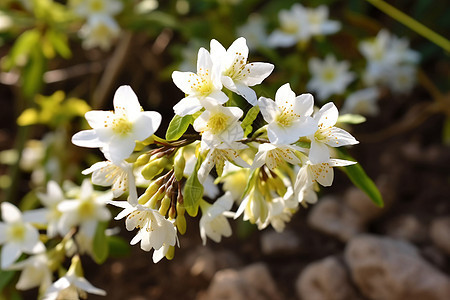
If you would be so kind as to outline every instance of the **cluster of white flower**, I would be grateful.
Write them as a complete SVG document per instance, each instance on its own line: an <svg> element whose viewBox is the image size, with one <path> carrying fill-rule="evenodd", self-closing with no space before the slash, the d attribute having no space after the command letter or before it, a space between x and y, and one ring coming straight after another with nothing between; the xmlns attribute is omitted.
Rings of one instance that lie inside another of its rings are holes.
<svg viewBox="0 0 450 300"><path fill-rule="evenodd" d="M410 91L414 86L416 78L416 65L420 58L418 53L409 48L409 41L404 38L402 39L390 34L387 30L384 29L379 31L376 37L368 40L362 41L359 45L359 50L367 61L367 64L364 76L364 81L368 86L379 84L387 86L395 93L405 93Z"/></svg>
<svg viewBox="0 0 450 300"><path fill-rule="evenodd" d="M122 11L123 5L121 1L117 0L72 0L71 5L75 14L85 19L86 22L78 33L83 40L83 46L88 49L96 47L99 47L104 50L108 50L110 47L113 40L119 36L120 28L113 16L118 14Z"/></svg>
<svg viewBox="0 0 450 300"><path fill-rule="evenodd" d="M251 87L259 84L270 75L274 67L271 63L248 62L248 47L244 38L238 38L227 50L216 40L211 40L210 51L202 48L198 51L197 73L173 71L172 77L175 85L186 94L174 107L175 116L168 128L165 140L153 135L160 125L161 117L157 112L143 112L136 96L129 86L120 86L114 97L114 112L92 111L86 113L86 118L92 129L79 132L73 136L72 142L79 146L100 148L108 161L96 163L83 174L92 173L92 180L96 185L113 186L114 197L119 197L125 191L129 192L127 201L110 201L109 203L123 209L114 219L126 218L126 230L138 229L137 235L132 239L131 244L139 244L144 251L154 250L153 261L157 262L163 257L172 258L178 240L177 233L184 234L186 230L185 212L194 217L201 208L200 231L204 244L208 237L219 243L222 236L231 236L231 228L226 217L237 218L244 213L244 220L249 220L261 229L270 224L280 232L300 204L314 203L317 198L315 191L318 183L324 186L332 185L333 178L333 167L350 165L356 162L334 159L331 148L359 143L349 133L336 127L338 112L334 104L328 103L315 113L313 96L309 94L295 95L287 82L276 91L275 100L258 96ZM206 201L204 197L214 200L219 193L210 174L214 166L217 174L216 184L222 181L225 194L212 203ZM230 99L233 92L245 99L252 106L246 113ZM252 124L260 113L267 125L253 129ZM136 182L145 182L146 190L139 196L137 192ZM190 124L197 134L184 134ZM230 211L235 201L239 204L237 213Z"/></svg>
<svg viewBox="0 0 450 300"><path fill-rule="evenodd" d="M111 217L110 212L105 205L113 198L112 192L95 192L89 180L84 180L81 188L72 186L64 193L60 186L54 181L48 181L46 193L38 193L38 197L44 207L32 210L28 210L23 213L13 204L7 202L1 203L1 211L3 222L0 222L0 242L3 246L1 252L1 269L12 270L23 270L16 285L17 289L24 290L36 287L40 287L40 295L45 299L61 299L67 296L71 299L78 299L78 294L82 295L87 292L104 295L104 291L93 287L82 275L80 262L77 253L92 252L92 244L99 222L109 221ZM54 272L58 270L66 255L72 258L72 265L64 276L52 283ZM48 240L58 237L65 237L55 248L48 249L40 239L38 229L46 228L46 236ZM14 263L22 253L31 254L27 259ZM75 272L75 265L79 271ZM74 229L78 228L76 235Z"/></svg>

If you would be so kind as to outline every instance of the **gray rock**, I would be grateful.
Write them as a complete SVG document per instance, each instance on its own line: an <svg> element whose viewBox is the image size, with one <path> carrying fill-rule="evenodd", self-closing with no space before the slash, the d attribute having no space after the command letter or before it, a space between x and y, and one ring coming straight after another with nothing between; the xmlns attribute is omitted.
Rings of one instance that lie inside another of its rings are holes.
<svg viewBox="0 0 450 300"><path fill-rule="evenodd" d="M419 243L425 241L427 237L427 231L425 226L413 215L401 215L403 216L398 216L387 224L387 235L388 235L394 238L401 239L415 243Z"/></svg>
<svg viewBox="0 0 450 300"><path fill-rule="evenodd" d="M326 196L319 200L319 201L312 209L308 216L307 221L308 225L317 230L335 237L344 242L348 240L355 235L364 231L365 227L363 221L355 211L351 209L336 198L331 196Z"/></svg>
<svg viewBox="0 0 450 300"><path fill-rule="evenodd" d="M378 300L420 300L424 299L431 300L441 300L450 299L450 278L433 267L420 256L416 247L407 242L403 241L369 235L363 235L352 238L345 249L345 258L350 270L353 281L364 295L370 299Z"/></svg>
<svg viewBox="0 0 450 300"><path fill-rule="evenodd" d="M430 236L434 244L448 255L450 255L450 215L445 217L441 217L436 219L431 223L430 230Z"/></svg>
<svg viewBox="0 0 450 300"><path fill-rule="evenodd" d="M261 245L262 251L265 255L284 254L291 254L297 252L299 248L300 244L300 240L298 236L294 232L290 230L286 230L280 233L273 230L267 230L262 233L261 238Z"/></svg>
<svg viewBox="0 0 450 300"><path fill-rule="evenodd" d="M227 269L219 271L215 274L209 287L206 293L201 296L201 300L278 300L282 298L277 291L276 285L266 265L262 263L257 263L246 267L239 271L232 269Z"/></svg>
<svg viewBox="0 0 450 300"><path fill-rule="evenodd" d="M305 300L350 300L361 299L357 295L355 288L352 285L346 269L339 261L336 257L331 256L322 260L312 263L305 268L297 279L295 285L298 297Z"/></svg>

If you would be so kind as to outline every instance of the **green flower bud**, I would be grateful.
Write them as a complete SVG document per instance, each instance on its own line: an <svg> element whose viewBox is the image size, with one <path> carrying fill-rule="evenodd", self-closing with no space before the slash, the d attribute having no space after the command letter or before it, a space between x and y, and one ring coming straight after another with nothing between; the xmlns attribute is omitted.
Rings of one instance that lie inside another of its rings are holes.
<svg viewBox="0 0 450 300"><path fill-rule="evenodd" d="M141 172L144 178L148 180L152 180L155 176L159 175L164 169L168 162L168 160L166 157L162 157L154 160L152 160L143 168Z"/></svg>
<svg viewBox="0 0 450 300"><path fill-rule="evenodd" d="M165 259L172 260L174 257L175 247L173 246L169 246L169 248L165 256L167 258Z"/></svg>
<svg viewBox="0 0 450 300"><path fill-rule="evenodd" d="M166 215L168 210L170 206L171 200L169 196L167 195L165 195L161 202L161 207L160 205L159 212L162 213L160 214L164 216Z"/></svg>
<svg viewBox="0 0 450 300"><path fill-rule="evenodd" d="M144 153L139 156L134 164L135 167L139 167L144 165L148 163L151 157L151 154L147 152L148 153Z"/></svg>
<svg viewBox="0 0 450 300"><path fill-rule="evenodd" d="M184 173L185 165L186 161L183 154L183 148L182 148L178 150L174 158L174 168L175 178L177 181L181 181L184 175Z"/></svg>

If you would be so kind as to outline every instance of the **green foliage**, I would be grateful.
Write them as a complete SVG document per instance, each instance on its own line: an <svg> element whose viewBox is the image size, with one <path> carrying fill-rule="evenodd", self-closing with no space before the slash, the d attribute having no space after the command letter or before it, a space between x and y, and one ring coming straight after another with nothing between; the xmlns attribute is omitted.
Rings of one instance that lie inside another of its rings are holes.
<svg viewBox="0 0 450 300"><path fill-rule="evenodd" d="M339 168L347 175L354 185L360 189L364 192L369 196L373 203L379 207L383 207L384 203L382 197L382 196L374 182L370 178L366 173L360 163L352 165ZM345 150L339 149L338 150L339 157L346 160L355 161L352 157L345 152Z"/></svg>
<svg viewBox="0 0 450 300"><path fill-rule="evenodd" d="M241 124L241 126L244 130L244 135L245 137L253 131L253 129L252 125L254 121L257 117L260 111L259 106L252 106L254 107L250 108L246 115Z"/></svg>
<svg viewBox="0 0 450 300"><path fill-rule="evenodd" d="M176 115L175 115L169 124L168 128L166 132L166 140L177 140L185 133L189 126L193 121L193 116L189 115L183 117Z"/></svg>
<svg viewBox="0 0 450 300"><path fill-rule="evenodd" d="M11 282L15 275L16 271L9 271L1 270L0 268L0 291L3 291L6 286Z"/></svg>
<svg viewBox="0 0 450 300"><path fill-rule="evenodd" d="M197 215L200 202L202 198L204 189L202 184L199 182L197 174L202 162L203 161L199 158L196 163L195 167L192 173L187 180L183 191L184 201L183 205L190 216L194 217Z"/></svg>
<svg viewBox="0 0 450 300"><path fill-rule="evenodd" d="M109 257L117 258L124 257L128 256L130 253L130 247L129 242L128 242L124 239L118 236L108 236L107 239L109 251Z"/></svg>
<svg viewBox="0 0 450 300"><path fill-rule="evenodd" d="M105 233L105 231L108 225L108 222L99 222L97 226L93 241L92 253L92 257L97 264L101 264L108 258L109 250L108 238Z"/></svg>
<svg viewBox="0 0 450 300"><path fill-rule="evenodd" d="M364 116L356 114L345 114L339 116L337 122L339 123L356 124L360 124L365 122L366 120L366 118Z"/></svg>

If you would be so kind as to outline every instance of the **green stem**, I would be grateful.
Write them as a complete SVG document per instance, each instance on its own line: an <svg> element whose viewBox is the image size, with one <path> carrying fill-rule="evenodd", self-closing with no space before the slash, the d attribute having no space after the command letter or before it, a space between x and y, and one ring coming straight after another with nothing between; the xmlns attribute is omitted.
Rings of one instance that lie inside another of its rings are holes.
<svg viewBox="0 0 450 300"><path fill-rule="evenodd" d="M366 0L383 12L409 28L419 34L428 39L432 42L445 50L445 51L450 52L450 41L444 37L433 31L419 22L409 16L382 0Z"/></svg>

